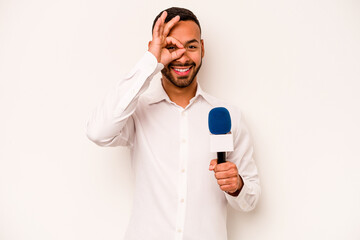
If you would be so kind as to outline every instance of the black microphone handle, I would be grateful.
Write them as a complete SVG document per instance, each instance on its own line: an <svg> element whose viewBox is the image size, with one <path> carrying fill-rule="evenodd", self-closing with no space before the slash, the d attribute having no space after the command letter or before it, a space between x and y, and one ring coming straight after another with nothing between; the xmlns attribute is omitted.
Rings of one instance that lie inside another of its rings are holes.
<svg viewBox="0 0 360 240"><path fill-rule="evenodd" d="M217 152L217 162L218 164L226 162L226 152Z"/></svg>

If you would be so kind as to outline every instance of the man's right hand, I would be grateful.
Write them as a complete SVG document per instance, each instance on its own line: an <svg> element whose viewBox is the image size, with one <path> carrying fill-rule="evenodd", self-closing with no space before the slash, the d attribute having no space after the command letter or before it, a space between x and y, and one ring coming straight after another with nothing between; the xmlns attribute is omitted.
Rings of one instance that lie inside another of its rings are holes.
<svg viewBox="0 0 360 240"><path fill-rule="evenodd" d="M155 24L153 31L153 35L152 40L149 44L149 48L148 51L152 53L156 57L158 62L163 64L165 66L171 62L181 57L185 52L184 46L176 39L168 35L171 29L180 19L179 15L175 17L165 24L165 21L167 14L165 10L158 19Z"/></svg>

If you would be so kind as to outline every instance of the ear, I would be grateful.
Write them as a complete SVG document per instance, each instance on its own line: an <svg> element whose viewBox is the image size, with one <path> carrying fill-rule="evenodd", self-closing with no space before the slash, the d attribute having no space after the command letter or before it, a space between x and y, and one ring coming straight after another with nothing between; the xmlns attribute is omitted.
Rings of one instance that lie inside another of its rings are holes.
<svg viewBox="0 0 360 240"><path fill-rule="evenodd" d="M204 46L204 41L205 40L201 39L201 57L203 58L205 53Z"/></svg>
<svg viewBox="0 0 360 240"><path fill-rule="evenodd" d="M149 41L148 44L148 48L150 48L150 45L152 41Z"/></svg>

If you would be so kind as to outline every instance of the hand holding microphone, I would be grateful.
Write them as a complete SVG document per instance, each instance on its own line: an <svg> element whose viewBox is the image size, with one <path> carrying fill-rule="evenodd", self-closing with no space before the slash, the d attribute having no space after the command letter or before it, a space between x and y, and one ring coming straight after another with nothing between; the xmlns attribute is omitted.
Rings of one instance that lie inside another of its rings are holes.
<svg viewBox="0 0 360 240"><path fill-rule="evenodd" d="M214 175L221 189L222 190L230 194L230 195L237 196L239 193L243 185L243 182L240 176L239 177L237 166L233 163L228 161L228 162L217 164L217 159L213 159L210 163L209 169L210 171L214 171Z"/></svg>
<svg viewBox="0 0 360 240"><path fill-rule="evenodd" d="M231 120L229 112L226 108L220 107L214 108L209 112L209 129L211 133L210 140L210 152L217 152L218 159L211 160L209 168L210 171L214 171L214 174L221 189L222 190L233 196L237 196L242 188L243 184L242 179L238 173L237 166L232 162L226 162L226 152L233 151L233 137L231 133Z"/></svg>

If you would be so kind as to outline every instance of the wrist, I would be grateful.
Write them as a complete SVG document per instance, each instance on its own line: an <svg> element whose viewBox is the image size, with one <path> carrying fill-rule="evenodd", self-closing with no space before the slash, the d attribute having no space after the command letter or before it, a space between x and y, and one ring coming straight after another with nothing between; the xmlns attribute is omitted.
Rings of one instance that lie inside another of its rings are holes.
<svg viewBox="0 0 360 240"><path fill-rule="evenodd" d="M243 185L243 181L240 175L238 175L238 185L237 189L233 192L225 192L228 193L230 195L235 197L238 196L242 189L244 184Z"/></svg>
<svg viewBox="0 0 360 240"><path fill-rule="evenodd" d="M150 46L148 49L149 52L156 58L158 63L162 62L161 61L161 53L160 55L158 49L154 49L154 48Z"/></svg>
<svg viewBox="0 0 360 240"><path fill-rule="evenodd" d="M232 196L237 197L240 193L241 189L239 189L234 192L233 193L227 192L226 193Z"/></svg>

